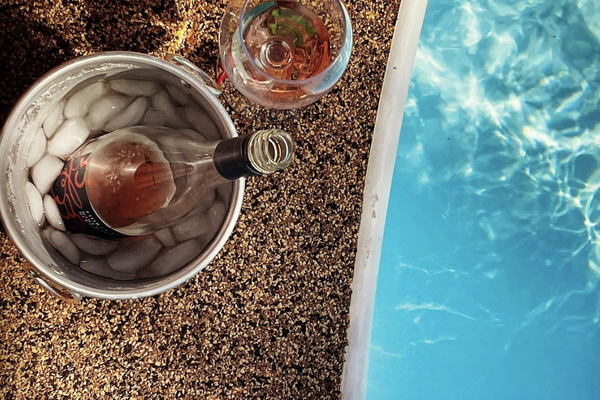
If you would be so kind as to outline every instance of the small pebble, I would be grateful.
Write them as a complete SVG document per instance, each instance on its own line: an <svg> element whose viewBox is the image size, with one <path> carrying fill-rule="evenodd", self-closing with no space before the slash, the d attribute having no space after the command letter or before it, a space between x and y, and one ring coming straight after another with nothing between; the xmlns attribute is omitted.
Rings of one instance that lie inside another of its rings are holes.
<svg viewBox="0 0 600 400"><path fill-rule="evenodd" d="M43 204L42 197L40 193L36 187L31 182L27 181L25 185L25 192L28 204L30 210L31 216L35 224L41 225L43 219L44 213L44 209Z"/></svg>

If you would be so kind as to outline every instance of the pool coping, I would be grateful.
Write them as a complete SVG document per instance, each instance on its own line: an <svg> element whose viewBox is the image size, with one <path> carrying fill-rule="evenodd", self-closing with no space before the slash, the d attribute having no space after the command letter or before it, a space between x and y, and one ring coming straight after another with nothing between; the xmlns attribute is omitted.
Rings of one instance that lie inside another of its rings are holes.
<svg viewBox="0 0 600 400"><path fill-rule="evenodd" d="M341 385L342 400L365 400L367 385L368 361L378 272L386 217L397 149L407 96L415 57L428 0L402 0L399 9L393 38L384 79L371 146L363 196L363 204L354 270L347 345Z"/></svg>

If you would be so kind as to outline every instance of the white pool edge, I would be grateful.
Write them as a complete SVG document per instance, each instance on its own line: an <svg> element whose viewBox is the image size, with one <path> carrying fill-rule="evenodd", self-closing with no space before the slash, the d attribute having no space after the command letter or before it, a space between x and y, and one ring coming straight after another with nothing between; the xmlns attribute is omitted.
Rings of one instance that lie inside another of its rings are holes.
<svg viewBox="0 0 600 400"><path fill-rule="evenodd" d="M402 0L400 5L379 104L368 164L363 197L363 206L359 231L352 287L352 294L350 308L350 322L348 332L348 342L343 370L341 388L342 400L364 400L366 395L368 362L376 288L384 229L400 131L415 57L428 0Z"/></svg>

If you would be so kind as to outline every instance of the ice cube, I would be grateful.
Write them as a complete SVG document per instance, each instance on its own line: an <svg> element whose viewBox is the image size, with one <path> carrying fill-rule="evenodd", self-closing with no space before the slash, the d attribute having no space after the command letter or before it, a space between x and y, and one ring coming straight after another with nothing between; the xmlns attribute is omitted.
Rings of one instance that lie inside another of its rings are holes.
<svg viewBox="0 0 600 400"><path fill-rule="evenodd" d="M71 236L72 241L82 250L92 255L105 255L117 249L119 242L115 240L108 240L89 235L83 234L76 234Z"/></svg>
<svg viewBox="0 0 600 400"><path fill-rule="evenodd" d="M45 134L47 138L51 138L58 128L64 121L63 113L65 102L61 101L53 107L49 113L45 118L42 125Z"/></svg>
<svg viewBox="0 0 600 400"><path fill-rule="evenodd" d="M64 162L55 156L49 154L45 156L37 163L33 166L31 174L33 182L41 194L47 194L54 182L60 174L64 166Z"/></svg>
<svg viewBox="0 0 600 400"><path fill-rule="evenodd" d="M183 90L176 87L172 85L166 85L166 88L168 93L175 102L182 106L186 106L191 102L190 98Z"/></svg>
<svg viewBox="0 0 600 400"><path fill-rule="evenodd" d="M187 128L191 127L188 122L185 116L185 112L183 107L175 107L175 111L174 114L168 115L165 124L168 127L175 129Z"/></svg>
<svg viewBox="0 0 600 400"><path fill-rule="evenodd" d="M154 235L147 235L147 236L123 239L119 249L107 256L109 265L115 270L126 273L134 273L152 261L158 253L162 247L160 242Z"/></svg>
<svg viewBox="0 0 600 400"><path fill-rule="evenodd" d="M47 221L49 222L51 226L58 230L65 231L65 227L57 205L53 198L49 195L45 195L43 199L43 204Z"/></svg>
<svg viewBox="0 0 600 400"><path fill-rule="evenodd" d="M155 232L155 235L162 244L166 247L170 247L176 244L176 243L168 227L163 229L157 232Z"/></svg>
<svg viewBox="0 0 600 400"><path fill-rule="evenodd" d="M210 117L202 110L195 104L191 104L185 107L185 116L189 122L197 132L203 136L206 140L211 141L216 141L221 139L221 135L218 129Z"/></svg>
<svg viewBox="0 0 600 400"><path fill-rule="evenodd" d="M129 273L124 273L117 271L113 270L109 265L106 259L102 257L96 257L84 256L84 258L80 261L79 266L84 270L92 274L97 275L103 277L121 281L132 280L135 278L135 274Z"/></svg>
<svg viewBox="0 0 600 400"><path fill-rule="evenodd" d="M233 188L233 183L226 183L222 185L221 185L216 188L216 190L219 196L226 204L230 201Z"/></svg>
<svg viewBox="0 0 600 400"><path fill-rule="evenodd" d="M66 102L64 109L64 115L66 118L81 117L85 116L93 103L108 92L108 88L104 82L97 82L82 89L71 96Z"/></svg>
<svg viewBox="0 0 600 400"><path fill-rule="evenodd" d="M190 139L200 142L205 141L207 140L200 134L196 131L192 129L180 129L176 131L184 135Z"/></svg>
<svg viewBox="0 0 600 400"><path fill-rule="evenodd" d="M103 130L107 132L111 132L115 130L137 125L143 117L149 102L146 97L139 97L134 101L121 113L113 119L108 121L104 127Z"/></svg>
<svg viewBox="0 0 600 400"><path fill-rule="evenodd" d="M43 210L44 212L42 197L38 190L31 182L27 181L25 185L25 193L27 200L30 212L33 220L35 224L41 225L44 215Z"/></svg>
<svg viewBox="0 0 600 400"><path fill-rule="evenodd" d="M48 153L57 157L65 159L75 151L80 146L89 138L90 130L84 120L79 117L75 117L65 121L48 144Z"/></svg>
<svg viewBox="0 0 600 400"><path fill-rule="evenodd" d="M53 230L50 235L50 241L53 247L69 261L73 264L78 265L81 257L79 250L66 233L57 230Z"/></svg>
<svg viewBox="0 0 600 400"><path fill-rule="evenodd" d="M165 134L157 138L160 147L168 154L169 160L173 162L194 163L198 161L198 155L197 151L193 151L188 144L190 140L192 140L199 143L205 140L198 133L191 129L167 129Z"/></svg>
<svg viewBox="0 0 600 400"><path fill-rule="evenodd" d="M166 115L165 111L153 108L149 108L146 112L143 119L143 125L150 126L164 126L166 121Z"/></svg>
<svg viewBox="0 0 600 400"><path fill-rule="evenodd" d="M175 82L179 82L180 80L174 76L169 76L165 77L165 73L164 70L152 67L148 68L142 68L138 68L130 69L115 73L110 76L107 80L108 82L119 79L136 80L141 80L157 82L161 82L167 79Z"/></svg>
<svg viewBox="0 0 600 400"><path fill-rule="evenodd" d="M56 230L50 226L49 226L42 230L42 234L45 239L51 244L51 242L50 237L52 232Z"/></svg>
<svg viewBox="0 0 600 400"><path fill-rule="evenodd" d="M161 90L154 95L151 100L152 107L155 109L161 110L164 112L167 119L172 118L176 113L175 108L172 103L170 98L166 92Z"/></svg>
<svg viewBox="0 0 600 400"><path fill-rule="evenodd" d="M147 80L125 79L115 79L110 81L109 86L117 92L125 95L137 97L138 96L145 96L149 97L154 95L157 91L159 89L159 85L155 82Z"/></svg>
<svg viewBox="0 0 600 400"><path fill-rule="evenodd" d="M210 229L207 233L207 238L212 238L215 234L222 224L227 210L227 208L224 202L220 200L216 200L208 212L208 218L210 222Z"/></svg>
<svg viewBox="0 0 600 400"><path fill-rule="evenodd" d="M195 257L199 255L203 248L202 243L197 240L189 240L163 252L158 258L149 265L148 269L152 272L154 276L164 276L184 266L195 258Z"/></svg>
<svg viewBox="0 0 600 400"><path fill-rule="evenodd" d="M36 133L33 138L28 152L27 159L27 167L29 168L39 161L44 154L46 149L47 140L42 127Z"/></svg>
<svg viewBox="0 0 600 400"><path fill-rule="evenodd" d="M112 95L104 97L95 102L90 108L88 115L86 116L86 120L93 131L98 131L110 120L123 111L128 104L130 99L120 94L118 95Z"/></svg>
<svg viewBox="0 0 600 400"><path fill-rule="evenodd" d="M136 274L136 278L139 279L143 279L152 278L157 276L155 272L146 267L139 270Z"/></svg>
<svg viewBox="0 0 600 400"><path fill-rule="evenodd" d="M210 229L210 221L206 213L197 212L183 220L183 221L172 228L172 232L174 237L177 242L181 242L198 237Z"/></svg>
<svg viewBox="0 0 600 400"><path fill-rule="evenodd" d="M169 160L178 161L185 160L189 159L185 156L190 152L181 151L184 144L182 144L180 138L176 135L174 131L168 130L169 134L157 136L156 140L161 148L168 154Z"/></svg>
<svg viewBox="0 0 600 400"><path fill-rule="evenodd" d="M197 211L201 213L205 213L209 210L212 205L214 201L216 196L215 191L214 189L209 189L206 194L202 197L198 203L197 207Z"/></svg>

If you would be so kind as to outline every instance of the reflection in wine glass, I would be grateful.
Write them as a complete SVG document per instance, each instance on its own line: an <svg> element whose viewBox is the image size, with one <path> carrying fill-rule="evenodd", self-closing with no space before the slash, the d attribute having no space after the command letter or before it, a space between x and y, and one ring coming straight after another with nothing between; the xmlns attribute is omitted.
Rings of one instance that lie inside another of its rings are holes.
<svg viewBox="0 0 600 400"><path fill-rule="evenodd" d="M231 0L222 21L219 40L221 65L235 89L228 90L224 81L223 89L226 99L232 107L243 114L254 113L262 106L268 110L292 110L314 103L330 90L341 77L347 66L352 48L352 32L349 16L343 3L338 0L311 1L307 0L288 1Z"/></svg>

